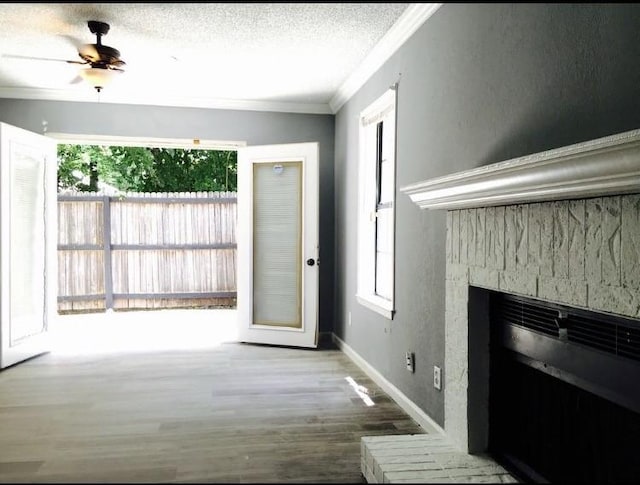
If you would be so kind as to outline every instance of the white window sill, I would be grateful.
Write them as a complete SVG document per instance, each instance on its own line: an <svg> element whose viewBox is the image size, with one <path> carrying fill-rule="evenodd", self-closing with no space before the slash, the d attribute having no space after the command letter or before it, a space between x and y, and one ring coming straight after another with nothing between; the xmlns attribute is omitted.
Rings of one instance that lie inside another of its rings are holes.
<svg viewBox="0 0 640 485"><path fill-rule="evenodd" d="M362 305L378 313L391 320L392 320L395 312L392 302L373 295L356 295L357 301Z"/></svg>

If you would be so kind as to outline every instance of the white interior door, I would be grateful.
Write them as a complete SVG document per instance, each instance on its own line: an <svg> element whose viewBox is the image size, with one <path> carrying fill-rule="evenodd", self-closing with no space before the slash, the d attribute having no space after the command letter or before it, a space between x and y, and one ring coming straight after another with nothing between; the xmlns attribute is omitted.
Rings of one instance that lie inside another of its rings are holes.
<svg viewBox="0 0 640 485"><path fill-rule="evenodd" d="M1 230L0 253L0 368L6 367L49 350L48 330L52 315L56 310L56 282L54 265L56 261L56 182L57 176L56 143L49 138L0 122L0 226Z"/></svg>
<svg viewBox="0 0 640 485"><path fill-rule="evenodd" d="M238 150L238 220L237 224L238 276L237 284L238 336L240 341L278 345L309 347L317 347L318 268L318 142L245 147Z"/></svg>

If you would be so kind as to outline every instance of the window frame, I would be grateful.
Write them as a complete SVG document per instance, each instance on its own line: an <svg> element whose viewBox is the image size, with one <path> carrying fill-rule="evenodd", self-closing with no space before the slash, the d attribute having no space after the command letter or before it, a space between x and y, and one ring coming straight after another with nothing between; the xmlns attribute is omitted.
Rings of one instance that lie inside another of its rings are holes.
<svg viewBox="0 0 640 485"><path fill-rule="evenodd" d="M395 312L395 231L396 181L396 111L397 85L394 85L361 112L358 119L359 131L359 145L357 253L357 285L356 298L359 303L389 319L393 319ZM376 293L378 281L378 242L382 237L386 237L391 259L386 287L390 290L390 299ZM389 200L383 204L379 204L383 183L380 172L382 162L390 162L389 170L384 173L386 183L392 188ZM380 210L390 211L387 215L387 232L381 235L377 216ZM381 161L380 154L385 154L386 158Z"/></svg>

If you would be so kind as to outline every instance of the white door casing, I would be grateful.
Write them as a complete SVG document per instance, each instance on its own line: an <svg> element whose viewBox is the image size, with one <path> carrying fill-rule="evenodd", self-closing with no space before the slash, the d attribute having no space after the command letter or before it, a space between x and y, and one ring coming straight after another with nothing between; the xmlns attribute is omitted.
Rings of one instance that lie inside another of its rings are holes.
<svg viewBox="0 0 640 485"><path fill-rule="evenodd" d="M238 150L237 293L238 325L238 339L243 342L315 348L317 344L318 326L319 233L318 222L318 167L319 151L317 142L243 147Z"/></svg>
<svg viewBox="0 0 640 485"><path fill-rule="evenodd" d="M1 230L0 253L0 368L4 368L49 350L49 326L56 311L57 285L56 271L57 217L56 181L57 177L56 143L50 138L0 122L0 226Z"/></svg>

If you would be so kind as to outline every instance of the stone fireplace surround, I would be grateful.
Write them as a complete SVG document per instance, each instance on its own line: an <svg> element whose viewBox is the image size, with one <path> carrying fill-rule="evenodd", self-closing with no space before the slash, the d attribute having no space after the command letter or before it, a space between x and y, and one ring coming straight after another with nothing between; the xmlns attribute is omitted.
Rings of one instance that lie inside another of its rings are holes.
<svg viewBox="0 0 640 485"><path fill-rule="evenodd" d="M640 319L640 130L635 130L413 184L402 189L421 209L447 209L445 351L444 384L446 437L459 450L469 453L486 452L488 440L488 370L489 364L488 293L481 289L495 290L632 318Z"/></svg>

